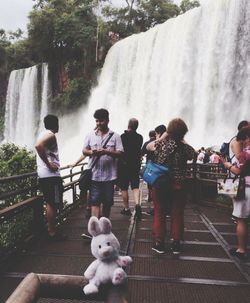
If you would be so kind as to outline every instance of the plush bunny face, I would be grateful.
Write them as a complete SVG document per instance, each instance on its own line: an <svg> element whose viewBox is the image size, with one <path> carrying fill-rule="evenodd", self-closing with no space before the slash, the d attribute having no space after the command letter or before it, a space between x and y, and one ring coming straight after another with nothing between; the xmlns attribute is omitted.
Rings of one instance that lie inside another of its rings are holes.
<svg viewBox="0 0 250 303"><path fill-rule="evenodd" d="M93 236L91 244L91 250L94 257L98 259L103 261L107 261L116 259L119 255L120 245L117 239L111 231L112 226L110 220L104 217L103 217L99 220L95 217L91 217L88 224L88 229L89 233Z"/></svg>
<svg viewBox="0 0 250 303"><path fill-rule="evenodd" d="M101 234L95 237L93 237L91 244L91 250L94 257L100 260L105 261L112 260L117 258L119 254L120 245L117 239L112 233L108 234Z"/></svg>

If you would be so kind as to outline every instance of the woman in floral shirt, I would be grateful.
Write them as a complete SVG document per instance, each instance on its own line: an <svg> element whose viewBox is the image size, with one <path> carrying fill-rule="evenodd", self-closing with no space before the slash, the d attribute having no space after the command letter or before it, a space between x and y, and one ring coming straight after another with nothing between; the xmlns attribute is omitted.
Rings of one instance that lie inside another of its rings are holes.
<svg viewBox="0 0 250 303"><path fill-rule="evenodd" d="M248 220L250 217L250 126L242 128L237 135L236 140L242 144L242 152L238 154L237 159L235 165L230 162L226 162L223 158L224 165L228 170L237 175L241 175L244 179L245 183L244 192L245 197L233 198L233 211L232 215L236 218L237 224L236 231L238 242L238 247L230 249L230 254L238 258L243 261L247 260L247 244L249 235L248 230Z"/></svg>
<svg viewBox="0 0 250 303"><path fill-rule="evenodd" d="M154 185L152 191L155 212L154 213L153 234L155 243L152 249L158 253L164 253L165 251L164 243L166 232L166 217L165 212L167 203L172 203L171 214L171 238L173 239L172 246L172 253L177 254L181 253L180 242L183 239L184 231L184 211L186 199L185 188L186 173L187 161L194 159L196 156L195 150L191 146L184 142L184 137L188 130L188 129L185 123L182 119L177 118L170 121L167 128L167 133L163 135L160 139L148 144L147 149L154 151L154 161L155 163L169 166L171 170L171 176L164 177L160 177Z"/></svg>

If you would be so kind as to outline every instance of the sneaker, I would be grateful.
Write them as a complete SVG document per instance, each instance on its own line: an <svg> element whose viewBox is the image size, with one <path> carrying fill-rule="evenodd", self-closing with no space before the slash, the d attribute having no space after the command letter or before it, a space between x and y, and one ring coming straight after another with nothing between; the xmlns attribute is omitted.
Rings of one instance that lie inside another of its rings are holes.
<svg viewBox="0 0 250 303"><path fill-rule="evenodd" d="M152 248L152 250L160 254L166 253L165 252L165 248L163 243L161 242L156 242Z"/></svg>
<svg viewBox="0 0 250 303"><path fill-rule="evenodd" d="M154 216L154 209L151 209L147 211L144 213L147 215Z"/></svg>
<svg viewBox="0 0 250 303"><path fill-rule="evenodd" d="M178 240L174 240L171 245L171 249L173 254L180 254L181 252L180 241Z"/></svg>
<svg viewBox="0 0 250 303"><path fill-rule="evenodd" d="M92 236L87 232L82 234L81 233L81 237L84 239L91 240L92 238Z"/></svg>
<svg viewBox="0 0 250 303"><path fill-rule="evenodd" d="M231 248L229 251L232 256L236 257L240 260L242 261L246 261L248 257L247 253L242 253L236 250L238 249L235 248Z"/></svg>
<svg viewBox="0 0 250 303"><path fill-rule="evenodd" d="M135 207L135 217L137 220L141 220L142 216L142 213L141 206L137 204Z"/></svg>
<svg viewBox="0 0 250 303"><path fill-rule="evenodd" d="M52 235L48 235L48 240L52 242L56 241L54 242L56 242L68 240L66 239L68 238L67 235L60 233L55 233L55 234L51 236Z"/></svg>
<svg viewBox="0 0 250 303"><path fill-rule="evenodd" d="M131 212L130 209L127 209L123 208L120 213L123 215L130 216L133 214Z"/></svg>

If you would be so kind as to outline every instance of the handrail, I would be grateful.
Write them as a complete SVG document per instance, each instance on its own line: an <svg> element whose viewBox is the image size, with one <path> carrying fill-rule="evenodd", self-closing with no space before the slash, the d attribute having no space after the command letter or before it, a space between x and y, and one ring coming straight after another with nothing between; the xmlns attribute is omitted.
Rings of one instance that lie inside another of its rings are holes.
<svg viewBox="0 0 250 303"><path fill-rule="evenodd" d="M11 206L7 207L2 210L0 210L0 223L4 222L7 219L14 216L22 211L27 208L42 200L42 196L36 196L15 204Z"/></svg>
<svg viewBox="0 0 250 303"><path fill-rule="evenodd" d="M0 199L4 199L8 198L12 196L17 196L15 195L23 194L29 191L35 189L33 190L37 189L37 185L33 186L31 186L26 188L13 191L6 193L4 193L0 195Z"/></svg>
<svg viewBox="0 0 250 303"><path fill-rule="evenodd" d="M30 177L37 177L37 172L29 172L31 173L26 173L18 175L16 175L5 177L1 177L0 180L0 184L5 182L10 181L21 179L27 178ZM64 166L60 168L60 171L62 171L66 169L70 169L71 167L71 171L74 167L83 166L83 167L88 163L86 162L79 164L73 167L72 167L68 165Z"/></svg>
<svg viewBox="0 0 250 303"><path fill-rule="evenodd" d="M72 178L75 176L80 175L81 171L87 163L88 162L84 162L73 167L67 165L60 168L60 171L62 171L69 168L71 173L63 176L62 177L63 180L69 178L71 178L71 182L77 182L77 180L73 181ZM29 192L32 191L37 191L38 187L38 184L28 187L16 190L9 192L10 191L0 194L0 200L3 200L9 198L13 196L16 196L20 194L24 194ZM28 173L24 174L5 177L0 178L0 184L6 183L12 181L22 180L31 177L37 177L37 173L35 172L31 172L33 173ZM81 170L73 173L72 172L75 167L78 167L81 166ZM68 188L68 183L65 187L67 186ZM70 184L73 185L73 183Z"/></svg>

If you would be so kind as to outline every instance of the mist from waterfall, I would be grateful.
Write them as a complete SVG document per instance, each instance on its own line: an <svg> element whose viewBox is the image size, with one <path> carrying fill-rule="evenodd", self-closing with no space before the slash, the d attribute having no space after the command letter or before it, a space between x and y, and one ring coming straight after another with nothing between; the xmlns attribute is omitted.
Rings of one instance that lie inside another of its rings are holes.
<svg viewBox="0 0 250 303"><path fill-rule="evenodd" d="M66 158L74 152L71 147L75 146L80 154L84 136L94 125L93 112L98 108L104 107L110 111L110 127L120 133L126 128L128 119L134 117L139 119L139 132L143 134L145 141L148 137L148 131L160 124L166 124L171 118L180 117L185 120L189 128L187 141L195 147L219 145L224 141L228 140L236 133L238 121L249 118L250 103L250 0L202 0L201 7L190 10L186 13L157 26L146 32L131 36L115 44L109 51L96 88L92 91L88 108L83 109L80 119L81 127L75 137L64 150Z"/></svg>
<svg viewBox="0 0 250 303"><path fill-rule="evenodd" d="M50 85L48 75L48 65L44 63L40 66L36 65L25 69L15 70L11 72L8 85L6 101L5 120L4 141L14 143L17 145L33 149L37 133L42 126L41 122L43 118L48 112L48 103L51 93Z"/></svg>

